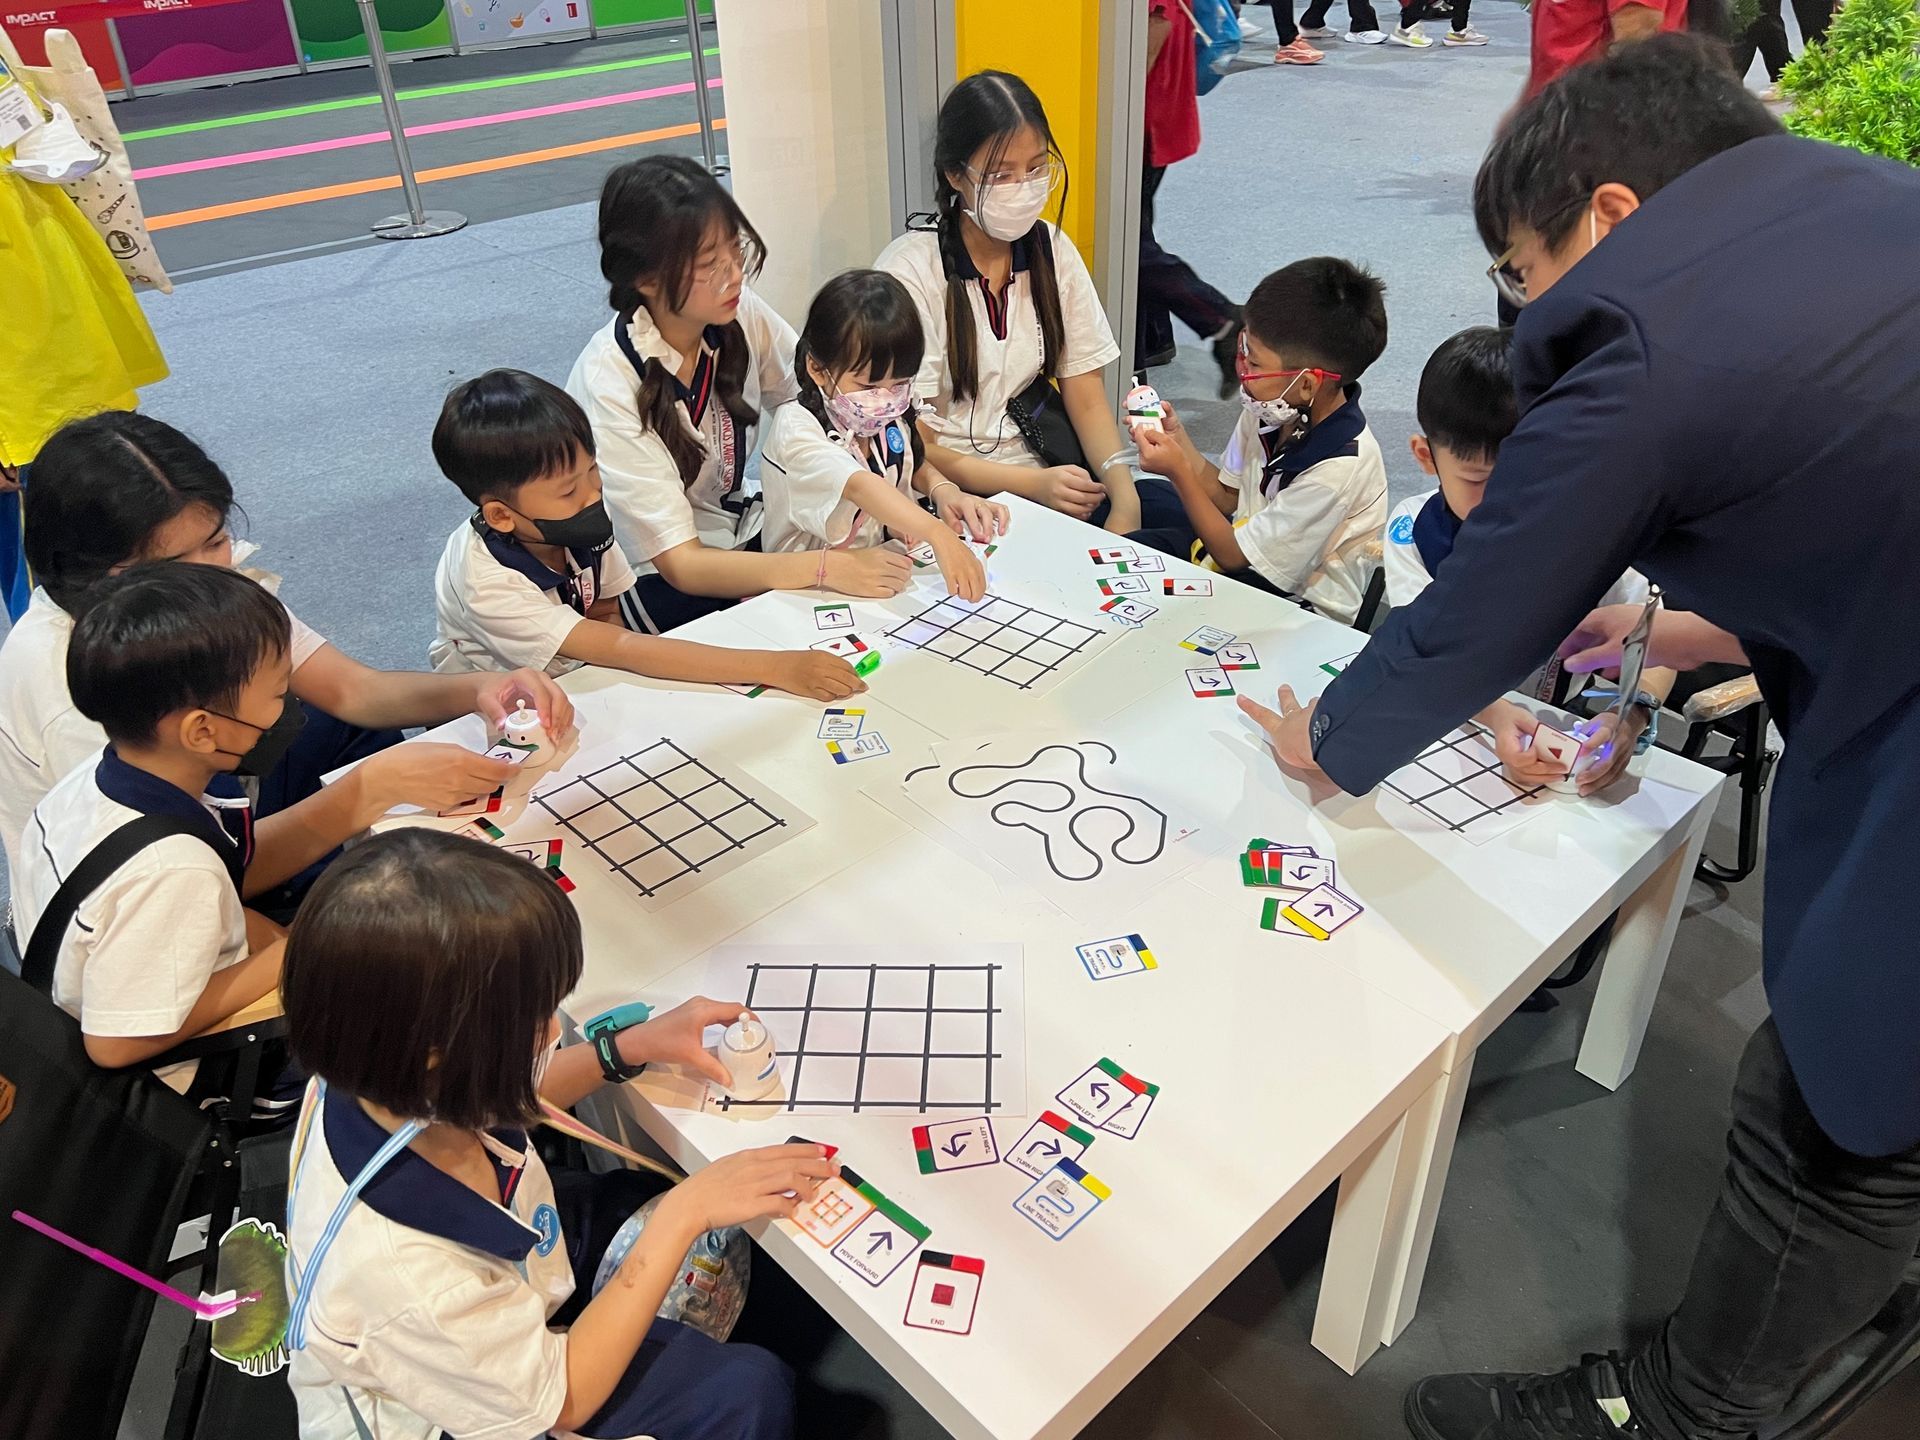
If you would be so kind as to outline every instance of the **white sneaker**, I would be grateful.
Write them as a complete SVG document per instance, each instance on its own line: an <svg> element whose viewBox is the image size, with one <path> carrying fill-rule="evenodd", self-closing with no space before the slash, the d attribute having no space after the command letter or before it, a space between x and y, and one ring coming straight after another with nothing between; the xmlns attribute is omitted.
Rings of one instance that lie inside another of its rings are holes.
<svg viewBox="0 0 1920 1440"><path fill-rule="evenodd" d="M1337 33L1333 28L1326 26L1300 28L1300 34L1313 39L1334 39Z"/></svg>
<svg viewBox="0 0 1920 1440"><path fill-rule="evenodd" d="M1388 38L1395 44L1414 49L1431 47L1435 42L1420 30L1419 21L1411 26L1397 26Z"/></svg>
<svg viewBox="0 0 1920 1440"><path fill-rule="evenodd" d="M1384 43L1387 37L1384 33L1378 30L1368 31L1348 31L1343 38L1347 43L1366 45L1378 45Z"/></svg>
<svg viewBox="0 0 1920 1440"><path fill-rule="evenodd" d="M1449 30L1443 38L1443 44L1450 46L1483 46L1489 44L1489 37L1469 26L1461 30Z"/></svg>

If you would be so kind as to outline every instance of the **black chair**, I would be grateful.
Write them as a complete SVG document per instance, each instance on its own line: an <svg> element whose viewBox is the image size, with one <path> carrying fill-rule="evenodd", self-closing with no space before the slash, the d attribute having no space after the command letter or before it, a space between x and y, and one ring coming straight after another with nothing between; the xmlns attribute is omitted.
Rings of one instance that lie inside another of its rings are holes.
<svg viewBox="0 0 1920 1440"><path fill-rule="evenodd" d="M233 1221L241 1191L240 1151L267 1047L285 1028L279 1017L194 1040L155 1063L192 1057L231 1067L230 1100L203 1110L155 1079L147 1068L108 1072L91 1063L77 1021L13 973L0 967L0 1274L7 1276L7 1300L0 1317L0 1434L22 1440L114 1440L152 1315L153 1294L11 1219L17 1208L155 1276L185 1274L181 1289L215 1291L220 1238ZM192 1433L207 1378L209 1325L196 1321L181 1353L168 1427L169 1440ZM207 1216L207 1243L172 1265L169 1254L182 1223Z"/></svg>
<svg viewBox="0 0 1920 1440"><path fill-rule="evenodd" d="M1678 752L1690 760L1737 777L1741 794L1735 864L1725 867L1703 855L1695 872L1703 880L1732 884L1749 877L1758 864L1765 791L1779 752L1768 747L1768 711L1753 675L1732 666L1713 666L1681 676L1675 692L1686 691L1669 701L1680 711L1688 727ZM1716 734L1730 742L1725 754L1707 755L1704 748Z"/></svg>

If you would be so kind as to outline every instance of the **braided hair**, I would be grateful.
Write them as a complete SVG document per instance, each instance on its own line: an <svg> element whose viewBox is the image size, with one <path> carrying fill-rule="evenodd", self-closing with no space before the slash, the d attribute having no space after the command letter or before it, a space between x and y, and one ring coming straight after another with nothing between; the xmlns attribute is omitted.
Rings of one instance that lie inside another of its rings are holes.
<svg viewBox="0 0 1920 1440"><path fill-rule="evenodd" d="M1050 156L1065 167L1040 100L1024 80L1003 71L986 70L965 78L949 93L938 114L934 158L937 181L937 237L948 290L945 300L949 386L955 400L971 400L978 392L975 327L968 293L970 265L962 232L963 200L951 177L965 172L974 155L986 147L989 171L1015 135L1029 127L1040 135ZM1050 237L1045 219L1038 220L1025 238L1029 248L1029 277L1043 340L1042 375L1053 380L1064 343L1064 325ZM1066 192L1063 184L1059 212L1064 212Z"/></svg>
<svg viewBox="0 0 1920 1440"><path fill-rule="evenodd" d="M680 311L690 295L699 253L717 227L742 246L745 279L755 279L765 258L765 245L730 194L700 164L682 156L650 156L615 167L603 183L598 215L601 271L609 286L609 303L623 318L646 305L638 287L648 282L671 311ZM705 449L678 417L676 379L659 360L648 357L638 386L637 407L642 424L665 442L685 486L693 484L706 460ZM751 355L744 331L737 318L721 327L712 393L740 427L750 426L758 416L742 395Z"/></svg>

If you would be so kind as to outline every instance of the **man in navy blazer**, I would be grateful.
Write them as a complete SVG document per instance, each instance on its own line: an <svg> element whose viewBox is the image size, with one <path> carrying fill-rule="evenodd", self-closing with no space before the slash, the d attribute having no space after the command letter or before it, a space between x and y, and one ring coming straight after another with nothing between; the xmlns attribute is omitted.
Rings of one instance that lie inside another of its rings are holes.
<svg viewBox="0 0 1920 1440"><path fill-rule="evenodd" d="M1647 662L1682 667L1746 657L1787 742L1772 803L1762 961L1773 1016L1749 1042L1736 1084L1728 1169L1681 1304L1644 1351L1589 1359L1557 1376L1432 1376L1409 1393L1406 1419L1420 1440L1646 1435L1661 1440L1745 1437L1780 1412L1813 1364L1880 1310L1920 1242L1920 953L1913 896L1920 891L1920 170L1787 135L1701 41L1662 35L1570 72L1520 109L1489 151L1475 185L1476 220L1506 289L1524 300L1512 359L1522 415L1446 567L1415 603L1396 612L1314 706L1282 691L1280 715L1248 704L1288 767L1319 770L1360 794L1517 681L1573 631L1574 669L1614 654L1628 616L1588 608L1628 566L1662 586L1667 599Z"/></svg>

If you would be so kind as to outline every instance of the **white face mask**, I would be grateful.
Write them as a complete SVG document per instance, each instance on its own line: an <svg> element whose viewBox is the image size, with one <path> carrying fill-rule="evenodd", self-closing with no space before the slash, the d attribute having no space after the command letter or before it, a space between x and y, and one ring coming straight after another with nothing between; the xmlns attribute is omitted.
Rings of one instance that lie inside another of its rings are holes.
<svg viewBox="0 0 1920 1440"><path fill-rule="evenodd" d="M1296 376L1277 399L1269 400L1259 400L1250 395L1243 386L1240 395L1243 406L1256 417L1257 423L1262 430L1271 430L1284 428L1300 418L1301 411L1284 399L1300 377Z"/></svg>
<svg viewBox="0 0 1920 1440"><path fill-rule="evenodd" d="M1051 188L1050 176L1039 177L1013 182L997 182L983 187L976 185L974 206L968 212L988 235L998 240L1009 242L1022 238L1031 230L1044 211Z"/></svg>
<svg viewBox="0 0 1920 1440"><path fill-rule="evenodd" d="M544 1049L536 1058L533 1068L533 1084L536 1095L540 1093L550 1066L560 1046L560 1035L555 1033Z"/></svg>

